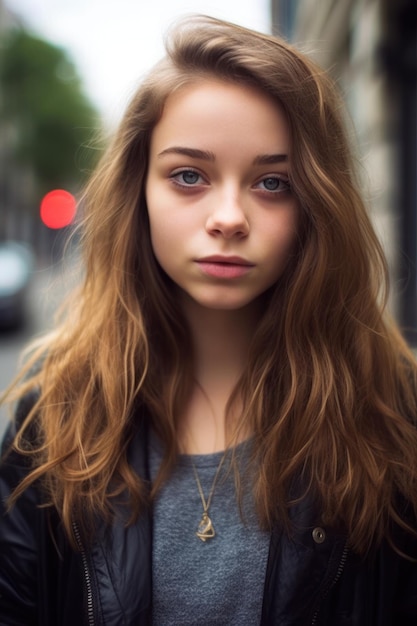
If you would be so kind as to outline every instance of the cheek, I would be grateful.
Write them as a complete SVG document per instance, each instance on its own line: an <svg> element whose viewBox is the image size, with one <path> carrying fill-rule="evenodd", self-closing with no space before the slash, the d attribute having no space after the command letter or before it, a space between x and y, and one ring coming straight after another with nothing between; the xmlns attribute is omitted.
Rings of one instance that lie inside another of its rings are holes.
<svg viewBox="0 0 417 626"><path fill-rule="evenodd" d="M151 245L155 256L162 268L169 274L171 270L176 264L182 256L184 245L188 238L189 234L189 226L187 230L187 223L169 202L164 202L163 198L159 197L157 202L151 202L148 206L148 213Z"/></svg>
<svg viewBox="0 0 417 626"><path fill-rule="evenodd" d="M199 215L194 206L184 206L169 194L159 193L149 193L147 197L148 216L152 243L154 247L165 245L172 249L176 246L181 246L195 234L201 225Z"/></svg>
<svg viewBox="0 0 417 626"><path fill-rule="evenodd" d="M172 231L169 227L169 225L166 220L161 219L160 216L150 215L149 218L151 243L154 254L160 263L163 264L164 259L169 251L172 248L173 242L172 236L170 238L170 233L172 234Z"/></svg>
<svg viewBox="0 0 417 626"><path fill-rule="evenodd" d="M146 190L146 199L148 214L150 232L152 247L157 257L158 257L159 249L162 248L169 239L169 233L173 226L171 217L171 213L168 209L167 204L164 200L162 194L151 192L148 187Z"/></svg>
<svg viewBox="0 0 417 626"><path fill-rule="evenodd" d="M277 261L285 261L290 255L295 246L298 236L298 227L299 225L298 210L294 209L283 215L278 220L272 220L270 224L265 224L265 241L267 249L271 251L271 255L275 257Z"/></svg>

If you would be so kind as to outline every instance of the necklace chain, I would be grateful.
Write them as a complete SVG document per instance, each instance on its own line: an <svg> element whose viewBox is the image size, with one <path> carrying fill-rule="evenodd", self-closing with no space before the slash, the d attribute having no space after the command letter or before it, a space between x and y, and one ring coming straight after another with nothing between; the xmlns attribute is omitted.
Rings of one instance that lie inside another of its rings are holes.
<svg viewBox="0 0 417 626"><path fill-rule="evenodd" d="M203 507L203 514L197 530L196 535L201 541L205 542L209 539L213 538L216 534L211 520L209 516L209 510L215 489L218 477L226 456L226 451L222 457L216 471L210 491L207 500L205 498L201 483L199 477L197 469L193 461L191 460L195 478Z"/></svg>

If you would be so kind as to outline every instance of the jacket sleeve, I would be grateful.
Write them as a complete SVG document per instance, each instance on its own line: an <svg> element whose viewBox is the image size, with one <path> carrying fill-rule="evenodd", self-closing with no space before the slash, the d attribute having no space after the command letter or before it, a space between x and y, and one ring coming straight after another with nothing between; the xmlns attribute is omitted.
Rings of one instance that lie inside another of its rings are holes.
<svg viewBox="0 0 417 626"><path fill-rule="evenodd" d="M407 559L400 558L400 562L395 609L395 618L393 623L405 626L415 626L417 623L417 542L415 537L408 536L407 541L404 547L404 553L408 555ZM417 532L417 523L413 527Z"/></svg>
<svg viewBox="0 0 417 626"><path fill-rule="evenodd" d="M10 511L7 507L7 502L10 495L28 472L28 460L14 451L7 453L16 432L16 425L12 422L6 431L2 447L2 458L0 462L0 626L29 626L37 623L37 521L39 517L38 494L35 487L29 488L17 501ZM21 405L20 411L24 410Z"/></svg>

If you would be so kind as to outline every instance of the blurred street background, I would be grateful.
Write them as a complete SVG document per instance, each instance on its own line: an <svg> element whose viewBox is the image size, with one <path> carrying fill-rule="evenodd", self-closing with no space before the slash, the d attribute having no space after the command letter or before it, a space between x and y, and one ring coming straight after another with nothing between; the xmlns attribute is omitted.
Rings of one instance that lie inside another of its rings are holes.
<svg viewBox="0 0 417 626"><path fill-rule="evenodd" d="M347 104L347 118L360 167L364 195L388 259L392 288L389 305L411 346L417 346L417 0L211 0L73 0L0 0L0 391L7 386L17 370L22 348L35 336L53 326L53 313L70 286L71 258L63 260L64 245L77 220L77 206L81 191L141 76L163 55L163 35L172 22L188 13L204 13L262 31L279 34L309 54L335 78ZM6 423L6 411L0 407L0 437Z"/></svg>
<svg viewBox="0 0 417 626"><path fill-rule="evenodd" d="M75 280L71 274L71 265L60 262L43 267L39 265L33 272L27 294L26 306L27 308L25 322L17 328L0 328L0 389L4 390L17 372L22 352L29 342L44 332L52 328L54 314ZM0 438L9 418L10 409L4 406L0 406Z"/></svg>

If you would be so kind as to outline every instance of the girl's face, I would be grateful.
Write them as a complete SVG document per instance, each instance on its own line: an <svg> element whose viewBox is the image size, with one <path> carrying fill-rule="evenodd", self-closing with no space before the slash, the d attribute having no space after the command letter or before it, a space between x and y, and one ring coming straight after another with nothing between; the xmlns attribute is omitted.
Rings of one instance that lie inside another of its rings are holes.
<svg viewBox="0 0 417 626"><path fill-rule="evenodd" d="M179 288L180 297L190 297L202 306L214 309L238 309L255 302L261 294L278 281L286 266L294 246L299 212L297 202L289 186L290 157L289 131L285 115L275 101L256 89L214 79L187 86L168 97L162 116L152 133L146 193L153 250L160 265Z"/></svg>

